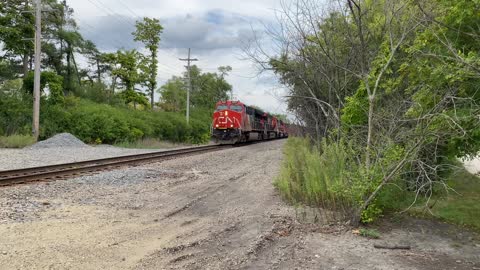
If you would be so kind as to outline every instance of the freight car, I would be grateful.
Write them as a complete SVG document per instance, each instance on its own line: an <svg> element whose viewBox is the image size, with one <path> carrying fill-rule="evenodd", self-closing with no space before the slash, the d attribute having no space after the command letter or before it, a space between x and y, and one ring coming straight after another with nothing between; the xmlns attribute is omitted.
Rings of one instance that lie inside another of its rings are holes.
<svg viewBox="0 0 480 270"><path fill-rule="evenodd" d="M272 115L262 111L263 110L246 105L239 101L219 101L213 114L212 131L212 138L216 143L225 144L232 144L256 140L263 140L267 139L288 137L288 127L286 123Z"/></svg>

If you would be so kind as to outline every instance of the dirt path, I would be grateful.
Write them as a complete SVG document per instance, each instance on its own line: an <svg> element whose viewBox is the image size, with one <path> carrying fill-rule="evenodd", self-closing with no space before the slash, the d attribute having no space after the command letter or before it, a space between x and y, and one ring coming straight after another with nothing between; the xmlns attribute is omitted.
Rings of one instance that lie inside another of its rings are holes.
<svg viewBox="0 0 480 270"><path fill-rule="evenodd" d="M449 227L439 229L452 233L442 235L431 229L434 223L405 223L410 229L403 229L396 225L385 229L380 240L412 244L412 251L390 251L373 249L373 241L352 234L350 230L339 226L325 227L297 222L298 212L281 200L271 184L279 170L283 142L276 141L142 166L69 181L1 189L0 198L3 213L0 217L0 269L480 269L480 246L476 235L457 231Z"/></svg>

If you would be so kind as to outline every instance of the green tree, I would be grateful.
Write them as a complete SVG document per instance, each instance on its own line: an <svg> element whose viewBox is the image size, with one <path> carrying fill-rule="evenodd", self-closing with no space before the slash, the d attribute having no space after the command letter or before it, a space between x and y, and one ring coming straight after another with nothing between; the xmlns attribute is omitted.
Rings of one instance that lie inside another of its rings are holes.
<svg viewBox="0 0 480 270"><path fill-rule="evenodd" d="M142 58L140 67L142 71L145 78L143 78L142 83L147 89L147 90L150 95L150 102L152 109L154 105L154 93L157 87L157 77L158 61L157 57L160 40L160 35L162 32L163 28L160 24L158 19L145 17L142 21L136 21L136 31L131 34L134 35L134 40L142 42L149 51L150 53L149 57Z"/></svg>
<svg viewBox="0 0 480 270"><path fill-rule="evenodd" d="M175 76L170 79L158 90L161 95L159 106L165 111L176 112L180 112L185 110L186 106L186 95L187 97L186 87L183 78Z"/></svg>
<svg viewBox="0 0 480 270"><path fill-rule="evenodd" d="M232 87L224 78L229 67L225 67L223 74L213 73L202 73L198 67L194 65L190 68L190 73L192 84L192 91L190 94L191 107L196 108L212 110L217 101L228 99L228 93L231 91ZM186 84L184 83L185 79L175 76L159 89L161 96L160 105L164 110L171 111L177 111L184 110L186 106Z"/></svg>
<svg viewBox="0 0 480 270"><path fill-rule="evenodd" d="M33 43L29 40L25 40L25 38L34 38L34 17L32 11L31 2L27 0L10 0L0 2L0 43L3 44L2 49L5 53L4 57L10 59L13 68L24 76L28 73L29 67L33 52Z"/></svg>
<svg viewBox="0 0 480 270"><path fill-rule="evenodd" d="M114 79L113 85L114 83L115 85L117 77L121 82L120 86L124 88L124 91L120 95L126 104L133 103L135 109L137 104L148 105L148 100L143 93L139 92L135 87L140 81L139 66L139 61L140 55L137 51L133 49L134 50L126 50L128 51L119 50L115 53L109 53L103 55L103 60L111 64L112 70L111 72Z"/></svg>

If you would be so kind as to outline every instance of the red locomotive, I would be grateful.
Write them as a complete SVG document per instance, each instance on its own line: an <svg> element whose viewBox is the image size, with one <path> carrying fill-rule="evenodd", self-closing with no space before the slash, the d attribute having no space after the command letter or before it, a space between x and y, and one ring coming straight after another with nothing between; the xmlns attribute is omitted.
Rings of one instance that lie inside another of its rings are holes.
<svg viewBox="0 0 480 270"><path fill-rule="evenodd" d="M280 138L288 136L287 124L275 117L256 108L248 106L238 101L219 101L216 105L215 111L213 115L212 132L212 136L215 142L223 144L232 144L255 140L261 140L273 138Z"/></svg>

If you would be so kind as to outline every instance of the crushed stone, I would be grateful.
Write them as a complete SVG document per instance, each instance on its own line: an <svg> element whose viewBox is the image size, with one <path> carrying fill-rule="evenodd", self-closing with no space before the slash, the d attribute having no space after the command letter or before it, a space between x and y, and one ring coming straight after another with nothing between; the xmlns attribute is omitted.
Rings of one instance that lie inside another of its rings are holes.
<svg viewBox="0 0 480 270"><path fill-rule="evenodd" d="M83 148L90 147L90 146L86 144L79 139L77 138L73 135L69 133L60 133L46 140L38 142L27 148L28 149L40 149L44 148L65 147L74 147Z"/></svg>

